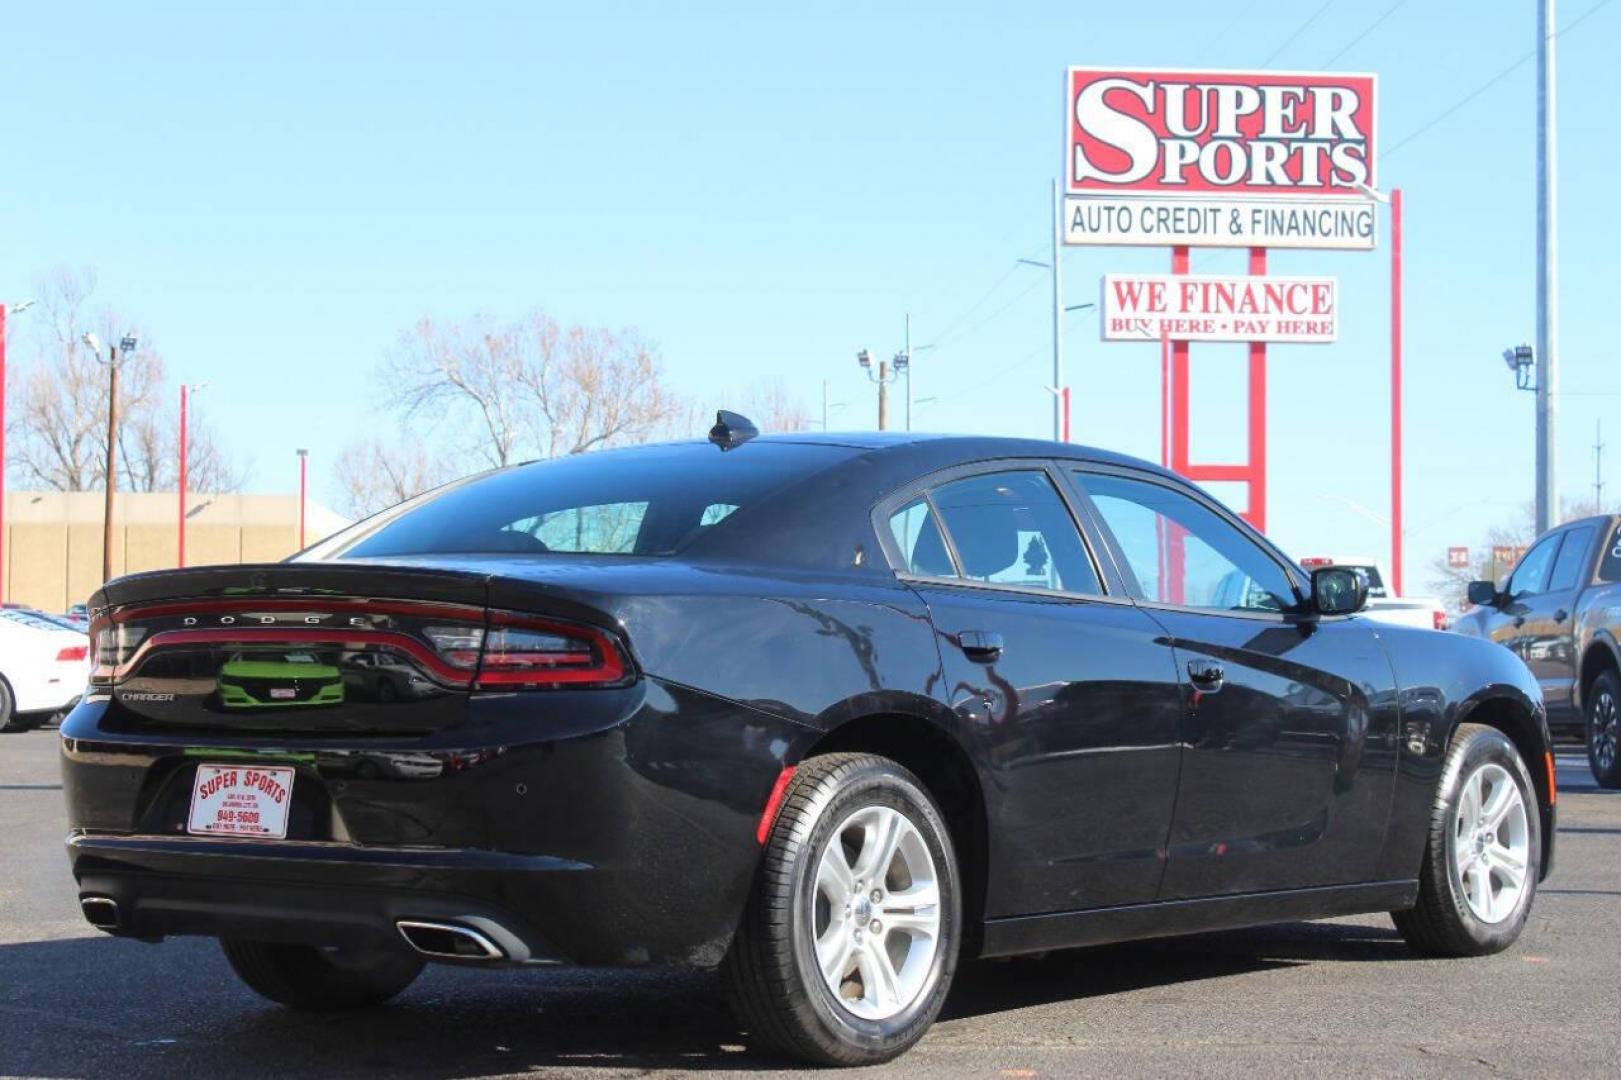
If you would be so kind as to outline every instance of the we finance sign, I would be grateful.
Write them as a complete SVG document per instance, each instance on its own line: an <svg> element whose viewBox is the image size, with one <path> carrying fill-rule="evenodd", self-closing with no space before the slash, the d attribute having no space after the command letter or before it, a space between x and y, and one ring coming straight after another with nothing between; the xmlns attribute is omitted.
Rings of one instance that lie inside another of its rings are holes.
<svg viewBox="0 0 1621 1080"><path fill-rule="evenodd" d="M1065 241L1073 244L1178 245L1346 249L1372 249L1375 235L1374 205L1366 192L1375 185L1376 78L1372 75L1209 72L1072 68L1067 74Z"/></svg>
<svg viewBox="0 0 1621 1080"><path fill-rule="evenodd" d="M1261 341L1299 343L1331 343L1336 339L1338 326L1338 290L1335 278L1135 274L1107 274L1103 280L1101 331L1105 340L1157 340L1163 337L1179 341Z"/></svg>

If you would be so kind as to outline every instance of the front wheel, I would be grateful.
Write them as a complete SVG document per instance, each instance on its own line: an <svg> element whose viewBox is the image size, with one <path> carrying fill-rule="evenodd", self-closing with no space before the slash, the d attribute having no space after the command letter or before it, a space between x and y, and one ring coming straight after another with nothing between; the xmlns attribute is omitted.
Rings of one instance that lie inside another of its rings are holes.
<svg viewBox="0 0 1621 1080"><path fill-rule="evenodd" d="M1528 771L1513 743L1500 730L1480 725L1460 724L1450 747L1432 811L1428 841L1420 872L1418 902L1411 910L1393 913L1394 923L1409 945L1421 952L1450 956L1478 956L1503 951L1517 940L1532 907L1541 860L1540 812Z"/></svg>
<svg viewBox="0 0 1621 1080"><path fill-rule="evenodd" d="M769 836L752 895L725 965L730 994L740 1022L753 1036L797 1057L832 1066L873 1064L893 1059L920 1039L937 1016L950 985L962 929L957 865L945 820L918 779L894 761L873 755L840 753L810 758L796 770Z"/></svg>
<svg viewBox="0 0 1621 1080"><path fill-rule="evenodd" d="M313 1011L349 1010L381 1004L407 988L423 969L423 961L411 953L387 949L364 950L222 939L221 946L233 970L248 986L266 998L295 1009Z"/></svg>
<svg viewBox="0 0 1621 1080"><path fill-rule="evenodd" d="M23 730L25 726L15 710L15 701L9 685L4 678L0 676L0 732L14 732Z"/></svg>
<svg viewBox="0 0 1621 1080"><path fill-rule="evenodd" d="M1621 788L1621 681L1614 671L1605 670L1596 678L1588 695L1586 733L1586 739L1590 769L1599 787L1610 789Z"/></svg>

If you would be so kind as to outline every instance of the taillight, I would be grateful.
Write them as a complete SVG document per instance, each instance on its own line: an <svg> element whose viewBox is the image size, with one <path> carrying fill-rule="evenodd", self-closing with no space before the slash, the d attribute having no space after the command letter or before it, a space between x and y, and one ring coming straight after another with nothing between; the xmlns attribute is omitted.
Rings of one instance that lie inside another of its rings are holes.
<svg viewBox="0 0 1621 1080"><path fill-rule="evenodd" d="M1449 629L1449 619L1446 612L1441 609L1435 609L1432 614L1433 618L1433 629L1443 631Z"/></svg>
<svg viewBox="0 0 1621 1080"><path fill-rule="evenodd" d="M300 600L264 598L232 602L212 598L133 606L99 617L91 626L92 683L107 686L141 670L150 657L179 650L276 651L291 648L323 650L332 657L325 662L342 666L347 657L366 653L389 654L410 663L445 687L523 689L565 685L613 685L625 682L629 665L614 636L593 627L468 606L388 600ZM79 647L77 658L84 659L87 649Z"/></svg>
<svg viewBox="0 0 1621 1080"><path fill-rule="evenodd" d="M88 645L79 645L61 648L56 657L57 662L81 662L85 660L88 654Z"/></svg>
<svg viewBox="0 0 1621 1080"><path fill-rule="evenodd" d="M626 678L626 665L617 644L606 634L591 627L547 622L492 612L492 625L485 636L476 685L481 688L514 688L562 685L602 685L620 683Z"/></svg>

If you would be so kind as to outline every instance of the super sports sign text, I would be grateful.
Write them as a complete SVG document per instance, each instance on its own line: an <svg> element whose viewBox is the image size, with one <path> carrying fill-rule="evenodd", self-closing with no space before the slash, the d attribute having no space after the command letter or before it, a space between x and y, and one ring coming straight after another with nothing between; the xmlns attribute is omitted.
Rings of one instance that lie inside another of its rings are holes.
<svg viewBox="0 0 1621 1080"><path fill-rule="evenodd" d="M1070 243L1333 248L1370 249L1373 245L1373 207L1366 190L1375 186L1376 77L1369 75L1208 72L1072 68L1066 76L1066 241Z"/></svg>

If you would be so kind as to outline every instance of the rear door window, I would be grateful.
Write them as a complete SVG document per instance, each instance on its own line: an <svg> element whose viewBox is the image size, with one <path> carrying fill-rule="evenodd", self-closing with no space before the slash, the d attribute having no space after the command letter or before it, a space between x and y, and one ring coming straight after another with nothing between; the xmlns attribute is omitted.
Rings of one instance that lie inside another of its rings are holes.
<svg viewBox="0 0 1621 1080"><path fill-rule="evenodd" d="M1555 560L1548 580L1547 591L1552 592L1568 591L1586 584L1581 578L1588 565L1588 558L1592 541L1597 530L1592 526L1582 526L1569 529Z"/></svg>
<svg viewBox="0 0 1621 1080"><path fill-rule="evenodd" d="M1073 518L1049 476L1039 468L979 474L943 484L891 515L889 525L907 572L929 576L952 577L993 585L1101 596L1104 590Z"/></svg>
<svg viewBox="0 0 1621 1080"><path fill-rule="evenodd" d="M1600 562L1599 573L1600 579L1608 583L1621 582L1621 525L1618 525L1606 541L1606 547Z"/></svg>

